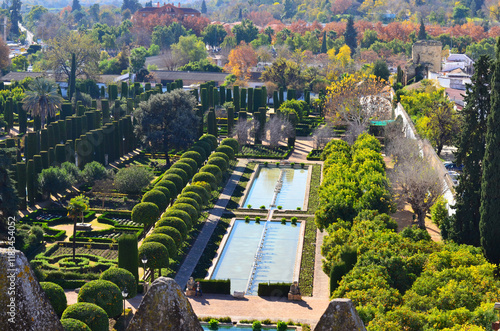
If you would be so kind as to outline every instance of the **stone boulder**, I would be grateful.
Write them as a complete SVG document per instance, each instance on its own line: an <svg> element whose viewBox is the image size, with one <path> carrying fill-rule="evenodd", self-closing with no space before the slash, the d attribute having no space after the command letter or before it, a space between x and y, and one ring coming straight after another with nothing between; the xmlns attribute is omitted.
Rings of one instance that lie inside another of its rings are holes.
<svg viewBox="0 0 500 331"><path fill-rule="evenodd" d="M331 301L314 330L315 331L366 331L365 327L356 310L351 300L343 298L338 298Z"/></svg>
<svg viewBox="0 0 500 331"><path fill-rule="evenodd" d="M150 288L143 298L136 313L127 329L133 331L151 330L174 331L194 331L203 330L193 309L180 287L174 279L165 277L160 277L153 282Z"/></svg>
<svg viewBox="0 0 500 331"><path fill-rule="evenodd" d="M0 248L0 269L3 273L0 277L0 305L4 310L0 315L0 330L5 331L14 331L45 330L64 331L58 317L41 287L36 278L25 255L21 251Z"/></svg>

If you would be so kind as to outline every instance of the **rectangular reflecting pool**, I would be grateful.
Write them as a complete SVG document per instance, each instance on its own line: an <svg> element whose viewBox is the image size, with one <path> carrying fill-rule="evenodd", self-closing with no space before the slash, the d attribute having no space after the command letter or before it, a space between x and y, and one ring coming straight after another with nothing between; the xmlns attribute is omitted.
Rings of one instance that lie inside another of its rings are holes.
<svg viewBox="0 0 500 331"><path fill-rule="evenodd" d="M298 207L303 208L308 177L308 169L297 169L285 167L271 168L260 166L252 184L252 185L242 206L243 207L250 205L254 208L258 208L264 205L268 209L276 209L277 206L282 206L283 209L294 210Z"/></svg>
<svg viewBox="0 0 500 331"><path fill-rule="evenodd" d="M231 279L231 294L235 291L242 291L249 295L257 295L258 283L271 282L292 282L294 278L294 271L300 234L300 222L294 227L289 221L285 225L280 222L262 222L258 224L253 221L247 223L243 220L236 220L234 224L212 275L211 279Z"/></svg>

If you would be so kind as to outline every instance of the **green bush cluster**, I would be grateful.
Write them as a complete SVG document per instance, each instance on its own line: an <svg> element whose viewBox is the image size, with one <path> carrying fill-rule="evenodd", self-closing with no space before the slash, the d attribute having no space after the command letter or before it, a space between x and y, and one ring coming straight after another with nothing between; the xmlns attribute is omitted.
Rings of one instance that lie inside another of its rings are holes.
<svg viewBox="0 0 500 331"><path fill-rule="evenodd" d="M40 285L44 291L49 301L57 315L61 316L64 311L67 307L67 301L66 296L64 290L60 285L50 282L40 282Z"/></svg>
<svg viewBox="0 0 500 331"><path fill-rule="evenodd" d="M129 271L123 268L114 267L109 269L102 273L100 279L112 282L114 284L122 291L126 289L128 293L128 297L131 298L135 297L137 294L137 283L134 275Z"/></svg>
<svg viewBox="0 0 500 331"><path fill-rule="evenodd" d="M114 184L117 190L122 193L133 194L137 194L141 192L151 181L154 175L144 167L138 166L131 166L124 168L120 169L115 175Z"/></svg>
<svg viewBox="0 0 500 331"><path fill-rule="evenodd" d="M196 279L196 281L200 283L202 290L203 293L225 294L230 294L230 285L231 283L229 279L225 280L218 280Z"/></svg>
<svg viewBox="0 0 500 331"><path fill-rule="evenodd" d="M78 320L82 322L88 326L92 331L109 331L109 325L108 316L105 310L95 304L83 302L79 302L68 307L64 312L62 316L62 320L69 319L73 319Z"/></svg>
<svg viewBox="0 0 500 331"><path fill-rule="evenodd" d="M78 302L86 302L95 304L103 309L109 317L118 317L122 312L122 294L118 286L110 281L104 280L93 280L82 286L78 294Z"/></svg>

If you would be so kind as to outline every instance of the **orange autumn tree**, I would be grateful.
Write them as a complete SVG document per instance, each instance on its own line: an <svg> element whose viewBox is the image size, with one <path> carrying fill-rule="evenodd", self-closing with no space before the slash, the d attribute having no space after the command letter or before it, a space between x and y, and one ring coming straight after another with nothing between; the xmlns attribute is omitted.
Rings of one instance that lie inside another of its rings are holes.
<svg viewBox="0 0 500 331"><path fill-rule="evenodd" d="M241 41L241 44L237 47L232 50L231 51L228 57L229 62L225 65L224 70L233 74L240 80L248 80L250 77L250 69L257 65L257 55L253 48L249 45Z"/></svg>

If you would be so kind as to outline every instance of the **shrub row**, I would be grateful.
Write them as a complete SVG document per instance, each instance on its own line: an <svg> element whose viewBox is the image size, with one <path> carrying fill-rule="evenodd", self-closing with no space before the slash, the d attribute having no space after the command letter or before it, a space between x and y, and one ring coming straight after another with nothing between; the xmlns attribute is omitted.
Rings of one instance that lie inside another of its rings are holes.
<svg viewBox="0 0 500 331"><path fill-rule="evenodd" d="M286 297L287 297L288 293L290 289L291 283L259 283L258 286L258 296L268 296L277 298Z"/></svg>
<svg viewBox="0 0 500 331"><path fill-rule="evenodd" d="M203 293L222 294L230 294L230 290L231 284L230 279L225 280L201 279L196 279L197 282L200 282L200 285Z"/></svg>

